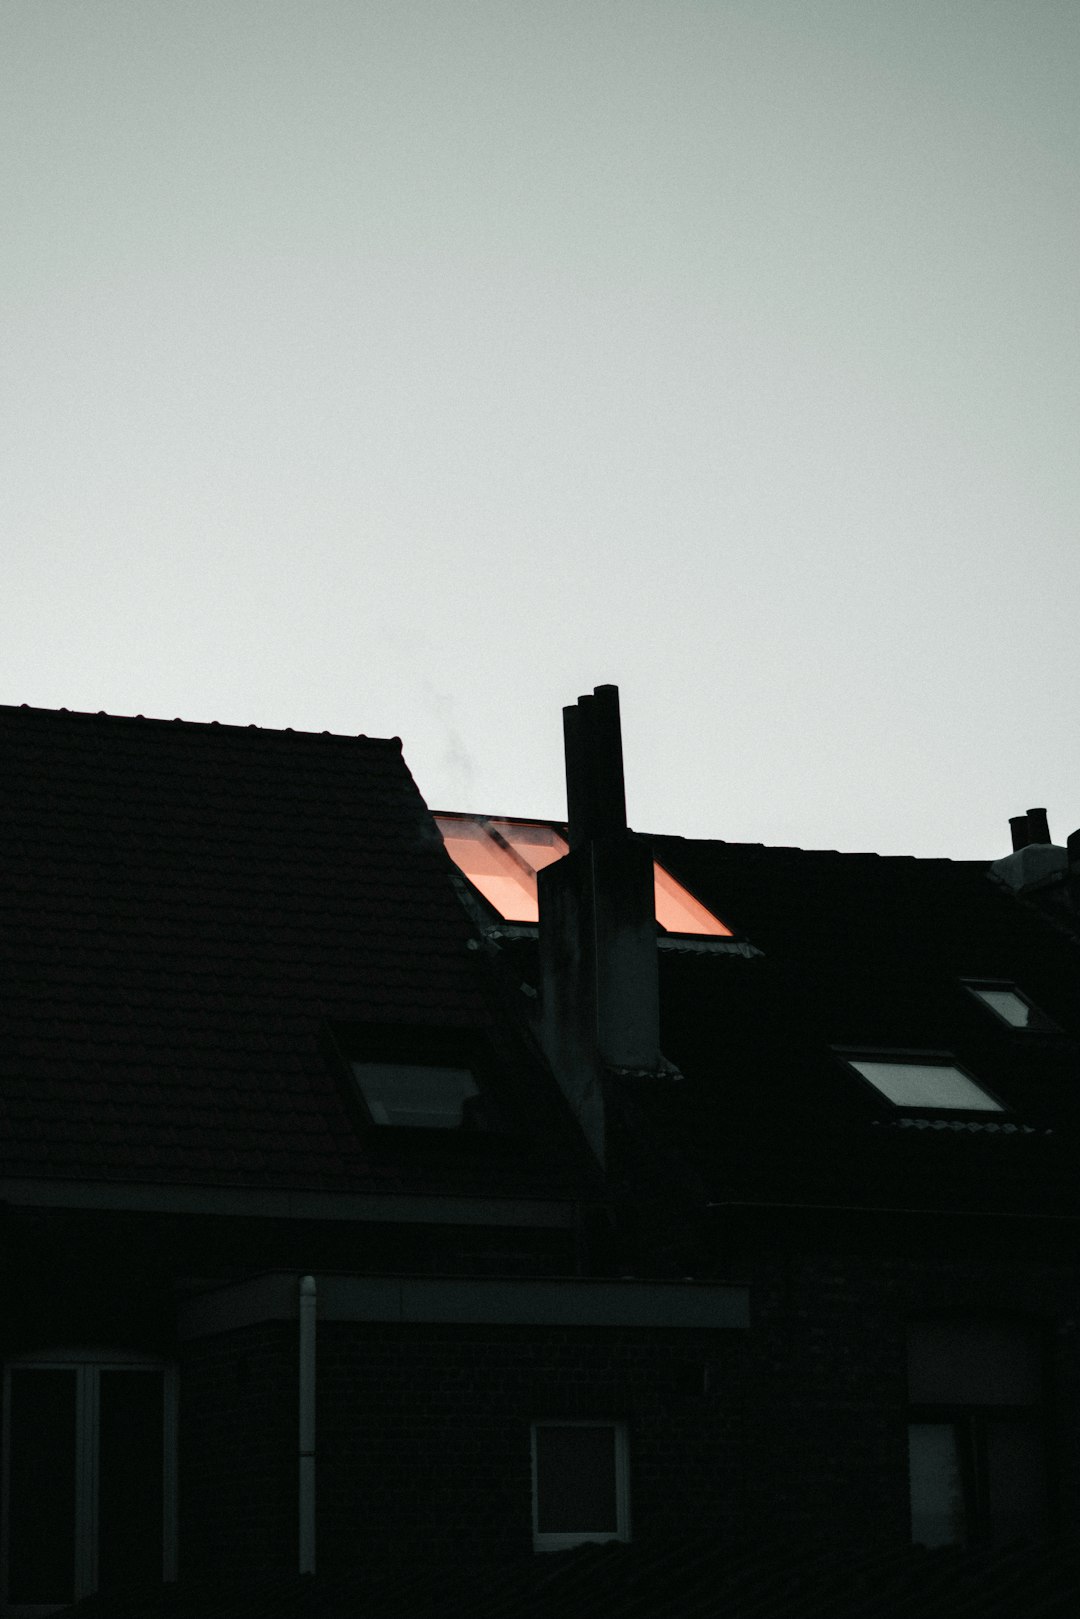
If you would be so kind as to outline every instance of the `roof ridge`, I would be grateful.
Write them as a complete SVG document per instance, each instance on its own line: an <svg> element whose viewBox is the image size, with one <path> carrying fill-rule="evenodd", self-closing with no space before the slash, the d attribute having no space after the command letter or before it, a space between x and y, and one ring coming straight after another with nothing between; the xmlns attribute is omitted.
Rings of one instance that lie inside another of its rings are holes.
<svg viewBox="0 0 1080 1619"><path fill-rule="evenodd" d="M0 704L0 716L23 713L42 718L93 722L103 720L111 724L151 727L166 726L170 728L180 727L186 730L232 732L246 735L253 731L260 735L326 738L348 742L359 741L402 750L401 736L373 737L363 733L318 732L286 726L260 726L251 721L247 724L228 722L186 720L179 716L170 719L158 716L112 714L104 710L88 711L65 708L53 709L24 704Z"/></svg>

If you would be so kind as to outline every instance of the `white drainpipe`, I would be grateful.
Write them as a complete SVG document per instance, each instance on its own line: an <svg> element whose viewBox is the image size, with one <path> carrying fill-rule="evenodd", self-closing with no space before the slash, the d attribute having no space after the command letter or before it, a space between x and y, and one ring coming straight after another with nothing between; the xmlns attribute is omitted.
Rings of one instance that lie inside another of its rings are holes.
<svg viewBox="0 0 1080 1619"><path fill-rule="evenodd" d="M300 1279L299 1294L299 1573L315 1573L315 1464L316 1284L313 1276L307 1275Z"/></svg>

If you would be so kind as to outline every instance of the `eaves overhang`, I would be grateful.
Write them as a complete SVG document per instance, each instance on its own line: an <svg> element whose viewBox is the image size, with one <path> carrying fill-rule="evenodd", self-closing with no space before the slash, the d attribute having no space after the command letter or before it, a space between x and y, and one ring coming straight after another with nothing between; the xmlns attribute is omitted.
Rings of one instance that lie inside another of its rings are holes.
<svg viewBox="0 0 1080 1619"><path fill-rule="evenodd" d="M1080 1211L1073 1213L1031 1209L994 1209L956 1204L952 1206L874 1204L866 1203L839 1203L728 1199L707 1201L704 1210L713 1215L737 1212L796 1214L800 1216L813 1215L837 1215L847 1218L854 1214L862 1216L896 1216L925 1218L1037 1223L1044 1222L1056 1225L1075 1225L1080 1223Z"/></svg>
<svg viewBox="0 0 1080 1619"><path fill-rule="evenodd" d="M665 1329L747 1329L749 1325L749 1288L735 1283L553 1278L394 1277L333 1273L315 1276L318 1317L323 1322L591 1327L639 1327ZM299 1312L299 1280L296 1274L275 1272L189 1294L178 1301L178 1325L181 1338L196 1338L275 1320L295 1320Z"/></svg>
<svg viewBox="0 0 1080 1619"><path fill-rule="evenodd" d="M0 1205L20 1209L139 1213L231 1218L516 1227L573 1228L577 1216L573 1199L486 1198L451 1195L373 1194L333 1191L272 1189L11 1179L0 1183Z"/></svg>

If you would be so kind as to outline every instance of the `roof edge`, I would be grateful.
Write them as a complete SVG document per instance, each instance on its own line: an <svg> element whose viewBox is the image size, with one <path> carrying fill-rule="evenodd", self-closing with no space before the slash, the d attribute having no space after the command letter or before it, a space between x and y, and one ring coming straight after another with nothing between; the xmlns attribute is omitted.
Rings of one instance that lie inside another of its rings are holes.
<svg viewBox="0 0 1080 1619"><path fill-rule="evenodd" d="M227 722L186 720L179 716L170 719L157 716L112 714L104 710L88 711L67 708L51 709L25 703L17 705L0 703L0 716L24 714L40 718L90 723L103 721L111 725L181 728L203 732L211 731L248 736L252 732L265 736L326 739L350 743L358 741L402 751L402 740L398 735L387 738L369 736L365 733L316 732L290 726L278 727Z"/></svg>

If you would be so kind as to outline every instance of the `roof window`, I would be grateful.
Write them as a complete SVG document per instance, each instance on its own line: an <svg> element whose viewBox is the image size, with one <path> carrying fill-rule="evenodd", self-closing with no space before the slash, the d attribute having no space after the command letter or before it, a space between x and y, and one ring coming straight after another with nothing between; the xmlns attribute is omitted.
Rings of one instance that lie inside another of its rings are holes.
<svg viewBox="0 0 1080 1619"><path fill-rule="evenodd" d="M505 921L538 922L536 872L567 854L569 845L559 832L548 826L464 816L438 815L435 819L448 851L457 866Z"/></svg>
<svg viewBox="0 0 1080 1619"><path fill-rule="evenodd" d="M897 1107L974 1112L1004 1112L1004 1106L952 1061L933 1058L847 1058L848 1064Z"/></svg>
<svg viewBox="0 0 1080 1619"><path fill-rule="evenodd" d="M351 1066L359 1091L374 1123L378 1125L450 1129L461 1129L466 1122L471 1101L479 1096L479 1088L471 1069L435 1065L353 1061Z"/></svg>
<svg viewBox="0 0 1080 1619"><path fill-rule="evenodd" d="M485 1151L498 1138L505 1146L520 1138L520 1122L515 1107L514 1059L481 1030L459 1027L334 1020L323 1027L324 1053L338 1075L344 1099L357 1126L368 1135L369 1146L382 1139L388 1151L413 1151L404 1145L406 1137L426 1142L441 1152L449 1150L450 1139Z"/></svg>
<svg viewBox="0 0 1080 1619"><path fill-rule="evenodd" d="M965 988L1001 1020L1012 1028L1037 1032L1054 1032L1057 1026L1012 984L1004 982L983 982L965 981Z"/></svg>
<svg viewBox="0 0 1080 1619"><path fill-rule="evenodd" d="M437 814L434 818L454 863L506 922L537 923L539 918L536 873L569 852L564 833L549 823L518 821L465 815ZM656 919L667 932L729 938L732 932L665 869L654 860L654 886Z"/></svg>

